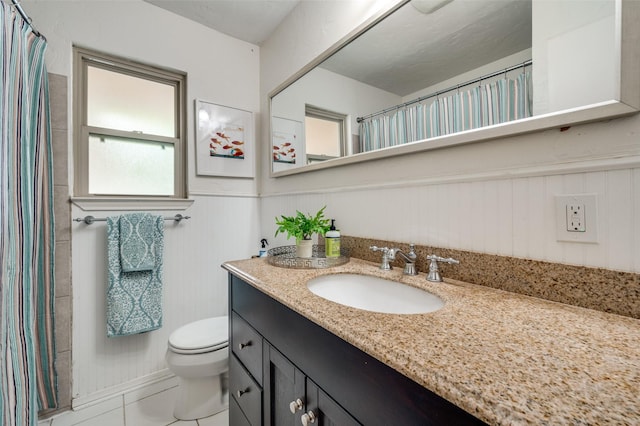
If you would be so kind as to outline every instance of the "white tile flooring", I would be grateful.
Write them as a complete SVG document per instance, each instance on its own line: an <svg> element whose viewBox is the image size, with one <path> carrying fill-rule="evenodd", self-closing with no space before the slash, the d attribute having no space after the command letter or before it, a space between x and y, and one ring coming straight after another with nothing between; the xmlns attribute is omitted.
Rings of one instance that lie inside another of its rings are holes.
<svg viewBox="0 0 640 426"><path fill-rule="evenodd" d="M173 418L173 403L177 386L172 388L153 394L142 399L115 407L109 411L98 413L88 418L74 418L73 413L40 421L38 426L72 426L76 425L87 426L205 426L229 426L228 410L206 418L190 421L181 421Z"/></svg>

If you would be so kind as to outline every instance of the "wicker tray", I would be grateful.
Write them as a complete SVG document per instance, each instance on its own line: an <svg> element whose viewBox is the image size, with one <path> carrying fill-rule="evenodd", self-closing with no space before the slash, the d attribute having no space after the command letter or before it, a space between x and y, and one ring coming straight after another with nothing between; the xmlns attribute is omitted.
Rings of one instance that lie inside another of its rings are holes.
<svg viewBox="0 0 640 426"><path fill-rule="evenodd" d="M347 249L341 249L341 256L329 258L325 257L325 245L313 245L311 258L300 258L296 256L296 245L278 247L268 250L267 262L272 265L285 268L300 269L318 269L338 266L350 262L349 254Z"/></svg>

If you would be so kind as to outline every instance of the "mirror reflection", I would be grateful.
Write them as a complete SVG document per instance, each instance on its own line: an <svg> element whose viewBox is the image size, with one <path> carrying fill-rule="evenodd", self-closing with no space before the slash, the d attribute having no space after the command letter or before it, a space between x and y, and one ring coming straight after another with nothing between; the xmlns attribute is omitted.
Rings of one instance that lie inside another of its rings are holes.
<svg viewBox="0 0 640 426"><path fill-rule="evenodd" d="M271 98L272 161L274 173L346 156L414 142L429 143L429 139L520 120L526 118L618 99L619 48L616 44L615 0L572 1L564 0L411 0L403 5Z"/></svg>

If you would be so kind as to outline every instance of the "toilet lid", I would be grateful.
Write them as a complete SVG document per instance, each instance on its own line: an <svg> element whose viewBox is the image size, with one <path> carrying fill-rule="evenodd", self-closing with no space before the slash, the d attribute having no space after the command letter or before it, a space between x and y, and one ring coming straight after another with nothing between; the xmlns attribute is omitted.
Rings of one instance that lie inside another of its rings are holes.
<svg viewBox="0 0 640 426"><path fill-rule="evenodd" d="M214 350L228 346L228 316L205 319L193 322L185 325L172 332L169 338L169 345L175 349L182 353L189 352L196 352L200 353Z"/></svg>

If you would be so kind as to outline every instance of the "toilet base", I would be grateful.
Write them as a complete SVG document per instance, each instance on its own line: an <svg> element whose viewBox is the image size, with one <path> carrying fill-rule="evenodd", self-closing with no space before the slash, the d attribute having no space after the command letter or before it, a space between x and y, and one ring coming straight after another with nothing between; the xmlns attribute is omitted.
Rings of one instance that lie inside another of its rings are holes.
<svg viewBox="0 0 640 426"><path fill-rule="evenodd" d="M176 401L174 411L174 417L180 420L193 420L211 416L228 408L228 371L219 375L197 378L185 378L179 377L178 395Z"/></svg>

